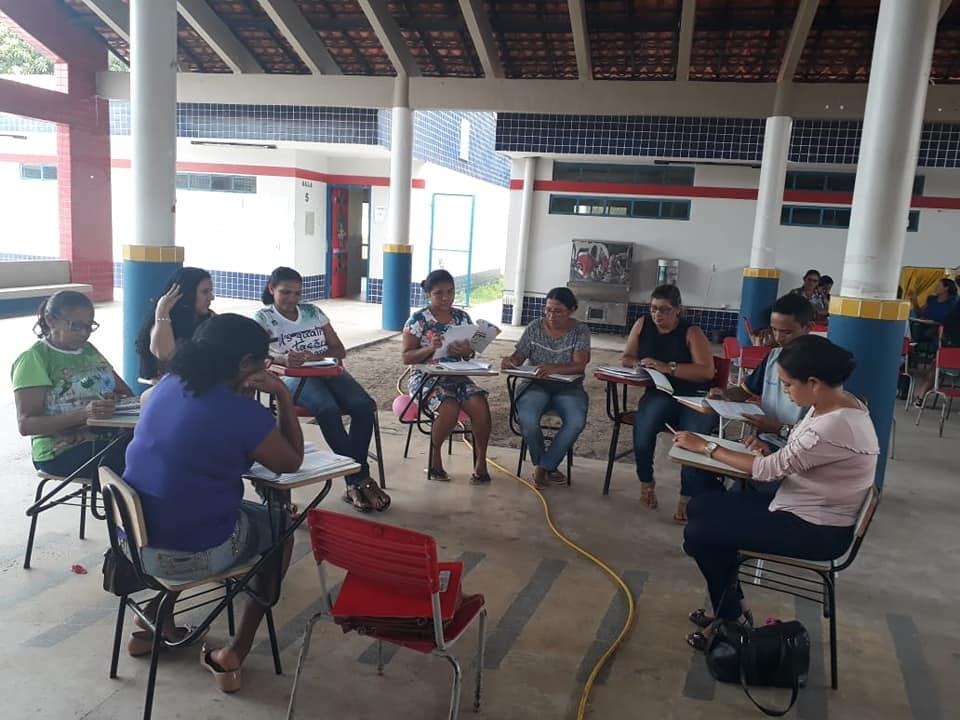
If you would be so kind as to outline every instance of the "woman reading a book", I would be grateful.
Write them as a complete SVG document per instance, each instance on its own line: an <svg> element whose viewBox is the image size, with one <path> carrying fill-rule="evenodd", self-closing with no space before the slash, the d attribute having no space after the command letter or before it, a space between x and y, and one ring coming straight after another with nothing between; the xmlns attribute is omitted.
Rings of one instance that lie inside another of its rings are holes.
<svg viewBox="0 0 960 720"><path fill-rule="evenodd" d="M269 363L269 335L253 320L234 314L223 314L204 323L191 340L181 343L171 361L170 373L159 382L143 410L128 451L124 479L139 495L150 544L140 552L146 573L174 582L202 580L253 560L272 546L273 536L266 506L244 500L244 474L255 460L275 473L294 472L302 465L304 454L303 437L290 393L278 377L264 369ZM240 666L248 653L266 608L248 596L236 635L226 647L202 653L201 664L212 673L221 690L232 693L240 688ZM277 562L285 572L293 545L292 537L276 563L265 563L252 587L262 597L272 595L266 589L278 576ZM131 655L149 654L152 638L145 629L134 633L127 646ZM277 416L250 396L255 391L270 393L276 398ZM184 631L173 627L172 617L162 619L163 634L171 639Z"/></svg>
<svg viewBox="0 0 960 720"><path fill-rule="evenodd" d="M659 286L651 294L650 315L638 319L631 330L622 358L624 367L654 369L668 377L676 395L687 396L703 394L710 386L715 373L709 342L701 329L682 318L681 294L677 287L668 284ZM653 471L654 453L658 434L667 431L667 423L674 428L706 433L713 432L717 422L716 416L698 412L675 401L672 396L650 387L640 399L633 425L634 450L638 477L641 482L641 502L647 508L654 509L658 506ZM708 492L723 491L722 481L709 473L684 466L681 472L681 496L673 519L680 523L686 522L686 506L691 497Z"/></svg>
<svg viewBox="0 0 960 720"><path fill-rule="evenodd" d="M89 461L98 448L96 431L85 424L90 418L106 419L113 414L118 399L132 396L132 392L101 353L89 341L90 335L100 326L94 319L94 307L89 297L79 292L64 290L55 293L41 304L34 329L39 339L17 358L12 368L12 378L20 435L32 436L32 460L38 470L56 476L68 476ZM119 472L123 472L125 443L117 443L105 456L103 463ZM90 479L97 470L93 462L77 476Z"/></svg>
<svg viewBox="0 0 960 720"><path fill-rule="evenodd" d="M345 478L346 488L343 499L360 512L383 511L389 507L391 499L369 475L368 451L373 432L375 404L372 398L348 372L343 370L335 375L307 378L296 403L313 414L327 444L334 453L352 458L361 466L358 472ZM275 363L289 367L301 367L305 364L331 358L339 362L345 358L346 350L326 315L315 305L301 302L303 279L297 271L287 267L278 267L272 273L261 297L265 307L257 312L253 318L271 335L270 353ZM303 378L285 377L283 381L292 393ZM342 418L345 414L350 417L349 431L345 429Z"/></svg>
<svg viewBox="0 0 960 720"><path fill-rule="evenodd" d="M486 457L491 427L490 412L485 391L477 386L468 376L443 376L439 378L425 401L433 419L431 430L432 450L427 472L430 480L449 481L450 477L443 468L441 451L444 442L455 427L461 410L469 416L475 448L475 462L471 481L475 484L489 483L491 479L487 468ZM438 351L445 347L444 334L450 327L472 324L470 316L461 309L453 307L455 292L453 276L445 270L433 270L420 285L430 301L428 306L413 313L404 327L402 361L407 365L413 365L471 358L474 354L469 341L459 341L447 344L442 357L437 357ZM416 397L425 382L435 380L413 367L408 386L410 397Z"/></svg>
<svg viewBox="0 0 960 720"><path fill-rule="evenodd" d="M567 287L556 287L547 292L544 317L532 322L526 327L512 355L502 359L501 368L506 369L517 368L526 364L533 367L535 379L518 388L516 401L519 424L535 467L533 479L537 487L543 489L551 483L563 485L568 479L557 469L586 425L588 397L583 388L583 374L590 359L590 334L588 326L571 317L578 305L574 295ZM562 425L546 449L540 418L550 410L560 416ZM580 376L569 382L550 378L551 375Z"/></svg>
<svg viewBox="0 0 960 720"><path fill-rule="evenodd" d="M688 432L677 433L673 441L680 447L752 474L755 481L772 482L784 478L773 500L761 493L727 493L694 498L689 505L689 521L684 534L684 550L695 559L707 582L714 616L701 609L689 614L690 621L704 629L687 636L690 646L705 651L716 620L735 620L745 614L737 579L737 554L742 550L780 555L814 561L828 561L840 557L851 543L858 514L873 483L880 447L866 406L842 387L857 365L852 354L822 337L807 335L785 345L775 366L785 389L796 405L811 408L790 434L785 447L770 455L767 446L751 437L746 443L752 452L735 452Z"/></svg>

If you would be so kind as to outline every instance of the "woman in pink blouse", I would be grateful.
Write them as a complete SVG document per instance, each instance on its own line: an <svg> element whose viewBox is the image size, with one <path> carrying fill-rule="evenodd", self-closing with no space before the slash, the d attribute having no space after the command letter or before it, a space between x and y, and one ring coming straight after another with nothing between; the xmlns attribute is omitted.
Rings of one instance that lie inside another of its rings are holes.
<svg viewBox="0 0 960 720"><path fill-rule="evenodd" d="M822 337L805 336L792 341L780 354L777 365L784 389L796 405L811 408L791 433L786 447L769 455L765 445L752 438L747 442L753 453L743 453L726 450L694 434L682 432L675 435L675 443L681 448L701 453L751 474L756 482L782 481L772 502L766 494L752 492L711 494L691 499L688 511L689 521L684 534L684 550L695 559L707 582L714 616L701 609L690 614L691 621L705 630L687 635L690 646L705 651L714 620L735 620L743 616L742 595L736 580L738 550L748 550L817 561L832 560L842 555L851 543L858 512L874 480L879 447L873 424L863 403L841 388L856 366L853 354Z"/></svg>

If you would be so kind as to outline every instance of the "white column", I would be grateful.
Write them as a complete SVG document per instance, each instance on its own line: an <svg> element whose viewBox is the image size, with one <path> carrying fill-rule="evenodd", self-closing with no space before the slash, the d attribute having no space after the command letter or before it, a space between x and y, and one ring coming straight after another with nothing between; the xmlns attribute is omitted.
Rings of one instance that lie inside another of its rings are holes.
<svg viewBox="0 0 960 720"><path fill-rule="evenodd" d="M521 198L519 230L516 245L516 256L513 286L514 302L511 322L513 326L521 326L523 302L525 289L526 269L529 240L532 222L534 191L538 157L526 157L524 167L524 178Z"/></svg>
<svg viewBox="0 0 960 720"><path fill-rule="evenodd" d="M759 184L751 251L750 267L759 268L774 268L776 260L776 235L779 230L785 179L792 126L792 119L786 116L776 115L766 119Z"/></svg>
<svg viewBox="0 0 960 720"><path fill-rule="evenodd" d="M131 62L131 117L134 226L132 244L154 246L174 245L175 237L177 14L177 0L130 0Z"/></svg>
<svg viewBox="0 0 960 720"><path fill-rule="evenodd" d="M410 219L413 133L412 128L412 112L409 107L409 78L405 75L398 75L395 82L392 116L388 227L388 244L410 244Z"/></svg>
<svg viewBox="0 0 960 720"><path fill-rule="evenodd" d="M890 299L895 297L900 273L910 201L917 161L940 0L883 0L880 7L870 74L849 231L843 272L841 296L867 299Z"/></svg>

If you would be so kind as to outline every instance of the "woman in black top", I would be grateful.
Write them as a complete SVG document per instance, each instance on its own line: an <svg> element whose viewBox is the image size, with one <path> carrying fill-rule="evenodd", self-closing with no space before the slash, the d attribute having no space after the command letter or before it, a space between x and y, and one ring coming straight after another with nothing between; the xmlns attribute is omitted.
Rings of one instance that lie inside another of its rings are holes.
<svg viewBox="0 0 960 720"><path fill-rule="evenodd" d="M681 293L674 285L660 285L651 294L650 316L638 319L630 332L622 360L624 366L652 368L667 375L678 396L693 395L705 392L710 386L715 373L709 342L700 328L687 322L682 316ZM668 394L650 389L640 399L633 425L634 449L638 476L642 484L642 504L649 509L657 508L653 470L653 460L658 433L666 431L667 422L675 429L706 433L713 432L717 417L700 413L677 402ZM686 504L691 496L723 489L720 480L711 474L684 466L681 472L681 496L674 519L681 523L686 522Z"/></svg>

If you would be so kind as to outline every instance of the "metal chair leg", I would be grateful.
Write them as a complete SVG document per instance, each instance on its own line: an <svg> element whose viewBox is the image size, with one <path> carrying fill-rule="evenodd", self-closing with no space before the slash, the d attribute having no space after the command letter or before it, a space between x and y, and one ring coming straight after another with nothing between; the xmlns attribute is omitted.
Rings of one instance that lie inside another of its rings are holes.
<svg viewBox="0 0 960 720"><path fill-rule="evenodd" d="M517 466L517 470L516 474L520 476L522 471L522 467L524 462L527 451L527 448L525 439L521 439L520 453Z"/></svg>
<svg viewBox="0 0 960 720"><path fill-rule="evenodd" d="M377 674L381 677L383 674L384 667L383 658L383 645L382 640L377 639Z"/></svg>
<svg viewBox="0 0 960 720"><path fill-rule="evenodd" d="M29 570L36 530L40 509L32 515L25 555L23 568ZM45 485L49 480L43 478L38 484L35 496L35 503L39 502L42 496L42 492Z"/></svg>
<svg viewBox="0 0 960 720"><path fill-rule="evenodd" d="M572 475L573 455L573 451L571 447L567 454L567 482L568 488L572 483Z"/></svg>
<svg viewBox="0 0 960 720"><path fill-rule="evenodd" d="M613 467L615 460L619 437L620 427L620 423L615 423L613 429L610 446L608 454L608 459L602 495L608 495L612 476Z"/></svg>
<svg viewBox="0 0 960 720"><path fill-rule="evenodd" d="M149 669L148 674L143 720L150 720L152 713L152 709L156 680L156 674L160 651L163 641L158 621L153 629L153 642ZM173 606L177 595L166 592L160 602L157 611L157 618L163 618Z"/></svg>
<svg viewBox="0 0 960 720"><path fill-rule="evenodd" d="M228 601L226 611L227 611L228 633L230 637L235 637L235 618L233 598ZM232 580L227 580L225 583L226 592L229 593L233 585Z"/></svg>
<svg viewBox="0 0 960 720"><path fill-rule="evenodd" d="M307 621L295 671L287 713L286 720L292 720L295 707L296 695L301 671L309 651L313 628L317 620L323 617L323 613L317 613Z"/></svg>
<svg viewBox="0 0 960 720"><path fill-rule="evenodd" d="M413 426L412 424L408 424L408 430L405 444L403 457L406 458L408 457L410 443L411 441Z"/></svg>
<svg viewBox="0 0 960 720"><path fill-rule="evenodd" d="M373 417L374 419L374 439L376 451L376 460L378 467L379 482L381 489L386 489L383 455L382 444L380 430L379 420L377 411L374 409Z"/></svg>
<svg viewBox="0 0 960 720"><path fill-rule="evenodd" d="M448 716L449 720L457 720L459 713L460 696L461 692L462 674L459 663L456 658L450 655L442 655L452 666L454 673L454 680L451 695L451 702Z"/></svg>
<svg viewBox="0 0 960 720"><path fill-rule="evenodd" d="M122 596L120 599L116 622L109 677L111 679L117 679L117 674L118 662L121 642L127 598L127 596Z"/></svg>
<svg viewBox="0 0 960 720"><path fill-rule="evenodd" d="M475 687L474 708L475 712L479 712L482 689L483 667L485 660L485 630L487 611L484 607L480 612L478 622L479 629L478 634L478 650L476 662L476 674Z"/></svg>
<svg viewBox="0 0 960 720"><path fill-rule="evenodd" d="M272 608L268 607L265 613L269 639L274 663L275 674L282 675L282 667L274 620L272 612Z"/></svg>
<svg viewBox="0 0 960 720"><path fill-rule="evenodd" d="M87 497L87 488L82 486L81 491L79 535L79 539L85 539L85 525L86 519Z"/></svg>
<svg viewBox="0 0 960 720"><path fill-rule="evenodd" d="M835 580L827 580L827 587L828 599L830 608L829 627L830 660L831 668L831 686L834 690L838 689L838 660L837 637L837 617Z"/></svg>

